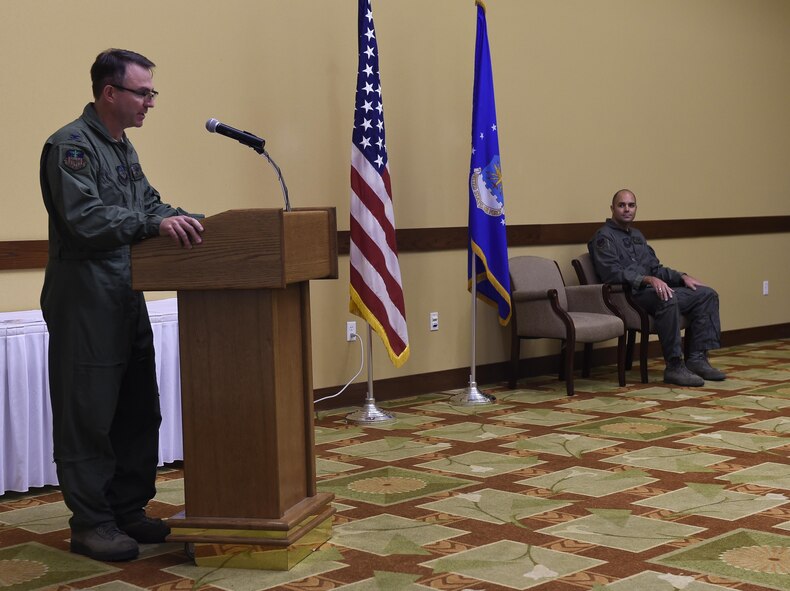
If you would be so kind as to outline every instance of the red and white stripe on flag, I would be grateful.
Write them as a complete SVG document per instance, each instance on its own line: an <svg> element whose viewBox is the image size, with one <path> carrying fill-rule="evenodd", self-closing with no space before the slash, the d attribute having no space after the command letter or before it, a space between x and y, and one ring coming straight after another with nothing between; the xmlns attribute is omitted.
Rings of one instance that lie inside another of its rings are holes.
<svg viewBox="0 0 790 591"><path fill-rule="evenodd" d="M358 21L358 65L351 158L350 257L350 312L363 318L381 338L393 364L398 368L409 357L409 349L402 284L395 235L395 227L385 134L381 86L379 77L378 48L370 0L359 0Z"/></svg>
<svg viewBox="0 0 790 591"><path fill-rule="evenodd" d="M380 173L358 148L352 144L351 174L350 261L350 311L366 320L382 339L392 363L398 368L410 356L401 276L397 251L389 172L388 167L384 167Z"/></svg>

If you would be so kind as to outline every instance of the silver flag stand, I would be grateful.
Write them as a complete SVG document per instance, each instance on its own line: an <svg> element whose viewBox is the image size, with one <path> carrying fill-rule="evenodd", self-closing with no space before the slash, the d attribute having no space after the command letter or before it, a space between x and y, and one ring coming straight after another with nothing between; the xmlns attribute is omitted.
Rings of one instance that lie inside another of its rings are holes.
<svg viewBox="0 0 790 591"><path fill-rule="evenodd" d="M396 420L393 415L379 408L376 404L373 394L372 363L372 328L368 322L367 327L368 350L367 352L368 376L368 387L365 401L362 408L351 413L346 416L347 420L361 425L370 424L385 424L394 422Z"/></svg>
<svg viewBox="0 0 790 591"><path fill-rule="evenodd" d="M476 306L477 302L476 297L476 256L472 252L472 281L471 296L472 316L471 363L469 386L461 392L451 398L451 404L458 406L472 406L493 404L497 399L493 396L485 393L478 389L476 382Z"/></svg>

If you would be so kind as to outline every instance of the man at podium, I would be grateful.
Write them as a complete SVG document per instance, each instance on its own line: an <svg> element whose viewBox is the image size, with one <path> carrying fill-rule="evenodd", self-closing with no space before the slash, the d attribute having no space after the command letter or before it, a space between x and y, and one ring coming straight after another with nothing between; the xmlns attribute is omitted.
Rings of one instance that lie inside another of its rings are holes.
<svg viewBox="0 0 790 591"><path fill-rule="evenodd" d="M49 215L49 256L40 303L49 332L49 379L53 415L54 453L59 481L66 505L71 511L71 551L100 560L129 560L138 556L138 543L161 543L170 531L162 520L147 517L143 509L154 495L158 448L158 431L161 420L152 333L143 294L132 290L130 272L130 245L151 236L169 236L186 248L201 242L202 227L196 216L162 202L159 194L147 181L136 152L124 130L131 127L141 127L158 94L152 84L153 62L138 53L112 48L99 54L91 68L94 102L88 104L80 117L53 134L45 143L39 164L43 200Z"/></svg>

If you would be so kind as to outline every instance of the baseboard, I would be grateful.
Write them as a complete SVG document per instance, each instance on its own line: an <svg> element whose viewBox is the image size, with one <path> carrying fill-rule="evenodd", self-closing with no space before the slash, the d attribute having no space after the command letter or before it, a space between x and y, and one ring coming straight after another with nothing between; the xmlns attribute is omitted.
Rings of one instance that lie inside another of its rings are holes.
<svg viewBox="0 0 790 591"><path fill-rule="evenodd" d="M469 367L458 368L374 381L374 396L377 402L386 401L422 394L456 389L468 386L469 380ZM790 338L790 323L726 331L722 333L722 345L727 347L781 338ZM519 374L522 377L557 374L560 366L559 354L545 356L520 360ZM366 397L367 382L351 384L341 395L316 405L317 411L340 407L361 405ZM495 363L478 366L476 370L476 381L480 384L507 381L509 374L509 361ZM593 349L592 366L616 364L616 347ZM316 400L336 393L342 386L316 389L313 396ZM657 340L649 343L648 357L656 357L662 355ZM581 352L577 352L575 367L581 368Z"/></svg>

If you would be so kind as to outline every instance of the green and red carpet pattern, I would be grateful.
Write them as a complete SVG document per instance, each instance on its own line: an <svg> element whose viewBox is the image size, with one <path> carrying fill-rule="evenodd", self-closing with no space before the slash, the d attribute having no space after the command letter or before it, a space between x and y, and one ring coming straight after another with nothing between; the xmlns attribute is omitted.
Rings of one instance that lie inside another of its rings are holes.
<svg viewBox="0 0 790 591"><path fill-rule="evenodd" d="M144 545L140 558L128 563L101 563L68 553L68 513L56 488L0 496L0 591L95 589L108 591L169 590L414 591L424 590L649 591L790 590L790 339L726 348L712 356L713 364L727 372L729 380L696 389L669 387L661 382L661 363L651 361L650 383L618 387L613 366L601 368L589 379L576 379L576 397L566 398L564 383L550 376L525 380L513 391L501 386L483 388L497 397L496 404L479 407L452 406L453 391L403 399L380 405L396 415L395 424L360 427L344 421L349 409L320 412L316 426L319 490L334 492L337 511L331 541L288 572L198 568L188 559L181 544ZM182 471L173 468L160 471L157 496L148 511L164 518L183 509ZM638 380L636 368L627 378Z"/></svg>

